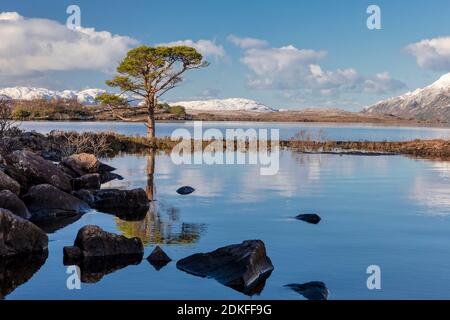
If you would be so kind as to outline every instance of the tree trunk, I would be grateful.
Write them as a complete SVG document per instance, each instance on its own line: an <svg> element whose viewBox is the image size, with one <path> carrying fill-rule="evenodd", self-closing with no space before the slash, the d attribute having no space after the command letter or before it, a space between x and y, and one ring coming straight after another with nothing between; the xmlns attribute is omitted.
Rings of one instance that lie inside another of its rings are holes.
<svg viewBox="0 0 450 320"><path fill-rule="evenodd" d="M154 98L149 98L147 101L148 114L147 121L147 138L152 139L156 137L155 119L154 115L154 111L156 103L155 104Z"/></svg>

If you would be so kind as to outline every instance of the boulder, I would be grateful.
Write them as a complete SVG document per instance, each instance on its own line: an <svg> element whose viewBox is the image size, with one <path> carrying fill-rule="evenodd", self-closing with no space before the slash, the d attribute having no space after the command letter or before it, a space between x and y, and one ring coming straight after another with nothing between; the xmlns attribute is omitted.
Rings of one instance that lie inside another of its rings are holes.
<svg viewBox="0 0 450 320"><path fill-rule="evenodd" d="M48 237L44 232L32 223L20 217L15 215L8 210L4 209L0 209L0 257L8 257L23 254L35 254L46 252L48 249Z"/></svg>
<svg viewBox="0 0 450 320"><path fill-rule="evenodd" d="M31 214L31 220L34 221L76 216L88 212L90 209L89 205L83 201L48 184L43 184L32 187L27 194L23 196L23 200Z"/></svg>
<svg viewBox="0 0 450 320"><path fill-rule="evenodd" d="M95 225L88 225L79 230L73 246L80 249L81 253L80 257L85 258L96 258L118 256L124 256L131 255L143 257L144 250L142 241L138 237L131 238L127 238L123 236L107 232ZM73 252L73 248L64 251L64 253Z"/></svg>
<svg viewBox="0 0 450 320"><path fill-rule="evenodd" d="M141 217L146 214L149 208L149 202L145 190L138 188L140 189L126 190L111 189L91 190L81 190L73 193L73 195L87 202L91 207L103 212L114 214L124 219L136 217Z"/></svg>
<svg viewBox="0 0 450 320"><path fill-rule="evenodd" d="M12 152L8 157L8 166L5 172L20 183L24 190L28 190L32 186L40 184L49 184L54 186L57 188L67 192L71 191L71 185L69 177L52 162L44 159L35 153L28 151L23 150Z"/></svg>
<svg viewBox="0 0 450 320"><path fill-rule="evenodd" d="M76 178L72 180L73 189L75 190L86 189L100 189L101 185L101 178L100 174L96 173L92 173L90 174L86 174L80 177Z"/></svg>
<svg viewBox="0 0 450 320"><path fill-rule="evenodd" d="M12 192L17 195L20 193L20 184L1 170L0 171L0 190L9 190Z"/></svg>
<svg viewBox="0 0 450 320"><path fill-rule="evenodd" d="M147 261L157 270L159 270L173 260L158 246L156 246L152 253L147 257Z"/></svg>
<svg viewBox="0 0 450 320"><path fill-rule="evenodd" d="M4 191L0 191L0 208L6 209L13 213L14 214L28 220L31 216L27 208L21 199L17 197L18 196L9 190L2 190Z"/></svg>
<svg viewBox="0 0 450 320"><path fill-rule="evenodd" d="M100 166L100 161L92 154L84 153L79 154L75 154L65 158L61 159L61 164L67 167L76 173L80 176L90 173L98 173Z"/></svg>
<svg viewBox="0 0 450 320"><path fill-rule="evenodd" d="M101 182L100 180L101 184L103 184L114 180L116 179L121 180L125 179L120 175L115 173L109 172L102 172L101 174L100 172Z"/></svg>
<svg viewBox="0 0 450 320"><path fill-rule="evenodd" d="M219 282L234 289L250 295L261 292L266 280L270 275L274 268L269 257L266 254L265 244L260 240L247 240L240 244L236 244L223 247L209 253L198 253L185 258L178 261L176 265L178 269L197 276L214 278Z"/></svg>
<svg viewBox="0 0 450 320"><path fill-rule="evenodd" d="M182 186L184 187L180 187L176 192L181 195L187 195L192 193L196 190L195 189L189 186Z"/></svg>
<svg viewBox="0 0 450 320"><path fill-rule="evenodd" d="M311 300L327 300L328 298L329 291L324 283L319 281L313 281L308 283L300 284L289 284L285 286L288 287L300 294L304 296L306 299Z"/></svg>
<svg viewBox="0 0 450 320"><path fill-rule="evenodd" d="M301 214L297 216L296 215L296 219L300 220L313 224L318 224L321 220L320 216L316 214Z"/></svg>

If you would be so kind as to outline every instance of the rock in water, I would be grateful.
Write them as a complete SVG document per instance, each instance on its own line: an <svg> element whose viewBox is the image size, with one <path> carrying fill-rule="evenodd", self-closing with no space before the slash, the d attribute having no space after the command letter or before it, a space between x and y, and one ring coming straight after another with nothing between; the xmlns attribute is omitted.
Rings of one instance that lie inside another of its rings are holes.
<svg viewBox="0 0 450 320"><path fill-rule="evenodd" d="M18 198L16 194L15 194L9 190L4 190L0 192L0 208L6 209L13 213L14 214L23 218L27 220L31 217L31 215L22 200Z"/></svg>
<svg viewBox="0 0 450 320"><path fill-rule="evenodd" d="M289 284L285 286L288 287L299 293L309 300L327 300L329 292L329 291L324 283L319 281L313 281L308 283L300 284Z"/></svg>
<svg viewBox="0 0 450 320"><path fill-rule="evenodd" d="M101 164L95 156L91 154L85 153L75 154L65 158L61 160L61 164L67 167L76 173L80 176L91 173L98 173Z"/></svg>
<svg viewBox="0 0 450 320"><path fill-rule="evenodd" d="M101 185L101 178L100 174L96 173L92 173L90 174L86 174L80 177L72 179L73 188L74 190L87 189L91 189L96 190L100 189Z"/></svg>
<svg viewBox="0 0 450 320"><path fill-rule="evenodd" d="M197 276L214 278L221 283L243 293L250 295L261 292L264 286L266 280L270 275L274 268L269 257L266 254L265 244L260 240L247 240L240 244L236 244L220 248L210 253L200 253L192 255L177 262L177 268L181 270Z"/></svg>
<svg viewBox="0 0 450 320"><path fill-rule="evenodd" d="M91 209L85 202L48 184L43 184L32 187L26 195L24 195L23 200L27 206L31 214L31 220L34 221L59 218L79 215L87 212Z"/></svg>
<svg viewBox="0 0 450 320"><path fill-rule="evenodd" d="M187 195L192 193L196 190L195 189L189 186L182 186L184 187L180 187L176 192L181 195Z"/></svg>
<svg viewBox="0 0 450 320"><path fill-rule="evenodd" d="M0 190L9 190L14 193L14 194L19 195L20 191L20 184L1 170L0 171Z"/></svg>
<svg viewBox="0 0 450 320"><path fill-rule="evenodd" d="M81 190L73 193L74 196L88 203L91 207L103 212L117 215L120 218L124 220L142 220L149 208L149 202L145 190L138 188L139 189L127 190L110 189L92 190Z"/></svg>
<svg viewBox="0 0 450 320"><path fill-rule="evenodd" d="M320 216L316 214L301 214L297 216L296 215L296 219L300 220L313 224L318 224L321 220Z"/></svg>
<svg viewBox="0 0 450 320"><path fill-rule="evenodd" d="M70 192L72 188L69 177L57 166L50 161L44 159L33 152L21 150L23 151L15 151L8 155L7 160L9 165L6 169L6 173L17 181L25 191L34 185L43 184L49 184L66 192Z"/></svg>
<svg viewBox="0 0 450 320"><path fill-rule="evenodd" d="M103 230L99 227L94 225L88 225L79 230L73 246L80 249L82 259L83 258L105 257L135 255L142 257L144 252L143 243L139 238L127 238L123 236L107 232ZM69 251L74 252L73 248L64 250L64 252Z"/></svg>
<svg viewBox="0 0 450 320"><path fill-rule="evenodd" d="M173 260L158 246L156 246L154 250L152 252L147 258L147 259L151 265L152 264L156 270L159 270Z"/></svg>
<svg viewBox="0 0 450 320"><path fill-rule="evenodd" d="M8 210L4 209L0 209L0 257L8 257L21 254L37 254L46 252L48 249L48 237L44 232L32 223L20 217L15 215Z"/></svg>

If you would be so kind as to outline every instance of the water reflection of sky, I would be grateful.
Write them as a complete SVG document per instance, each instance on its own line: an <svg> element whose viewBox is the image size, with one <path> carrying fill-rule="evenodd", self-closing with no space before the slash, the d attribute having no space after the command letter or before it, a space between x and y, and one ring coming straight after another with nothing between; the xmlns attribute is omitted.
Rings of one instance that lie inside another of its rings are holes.
<svg viewBox="0 0 450 320"><path fill-rule="evenodd" d="M31 279L8 295L7 299L34 298L90 299L95 298L168 299L198 298L203 299L244 299L248 297L213 280L194 277L176 269L175 261L197 252L207 252L225 245L249 239L260 239L264 241L269 255L275 267L261 294L251 299L303 299L300 295L282 286L286 284L323 281L331 291L329 299L390 299L449 298L450 234L450 211L449 164L445 162L419 161L399 156L371 157L367 156L307 155L283 151L280 155L280 172L274 176L260 176L258 166L230 165L189 165L175 166L167 155L156 155L153 188L155 200L148 215L142 221L123 221L113 216L99 213L91 213L65 228L50 235L50 255L45 264ZM69 291L65 288L66 270L62 264L62 247L73 243L77 230L85 224L98 224L108 231L139 237L146 243L145 256L149 254L156 243L161 244L173 261L158 272L145 261L107 274L95 284L83 284L81 291ZM112 182L104 187L147 188L148 156L122 156L108 161L126 179ZM382 291L369 291L366 287L366 267L373 264L380 265L382 272ZM298 213L318 213L323 219L318 225L311 225L292 219ZM180 196L174 191L184 184L195 188L196 192L188 196Z"/></svg>

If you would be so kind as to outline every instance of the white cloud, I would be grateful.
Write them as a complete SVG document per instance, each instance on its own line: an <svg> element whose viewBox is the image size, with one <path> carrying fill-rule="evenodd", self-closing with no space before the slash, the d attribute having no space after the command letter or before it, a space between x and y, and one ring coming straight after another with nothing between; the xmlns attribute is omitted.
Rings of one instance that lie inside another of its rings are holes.
<svg viewBox="0 0 450 320"><path fill-rule="evenodd" d="M243 57L241 58L241 62L248 67L251 73L248 77L248 84L251 88L260 89L272 89L289 91L296 90L310 95L335 96L341 93L346 92L385 93L401 88L405 86L402 82L391 78L387 72L380 73L370 78L366 78L360 75L355 69L351 68L331 70L323 70L319 63L328 53L325 51L319 51L308 49L299 49L291 45L278 48L253 48L246 50Z"/></svg>
<svg viewBox="0 0 450 320"><path fill-rule="evenodd" d="M450 71L450 36L445 37L440 37L431 39L427 39L411 44L409 44L406 48L407 51L415 56L418 65L423 68L432 70L437 71Z"/></svg>
<svg viewBox="0 0 450 320"><path fill-rule="evenodd" d="M0 73L4 76L20 76L32 74L36 72L78 70L89 70L112 71L117 64L131 47L137 44L136 40L126 36L114 35L106 31L96 31L91 28L80 28L75 31L69 29L64 25L52 20L29 18L24 18L16 12L1 12L0 17Z"/></svg>
<svg viewBox="0 0 450 320"><path fill-rule="evenodd" d="M217 45L215 41L200 39L202 40L195 41L189 39L185 40L181 40L167 43L156 44L159 46L189 46L194 48L199 51L202 55L211 57L220 58L225 58L226 54L224 49L221 45Z"/></svg>
<svg viewBox="0 0 450 320"><path fill-rule="evenodd" d="M246 49L253 48L264 47L268 45L268 42L264 40L254 38L246 37L242 38L234 35L228 35L228 40L235 45L241 48Z"/></svg>

